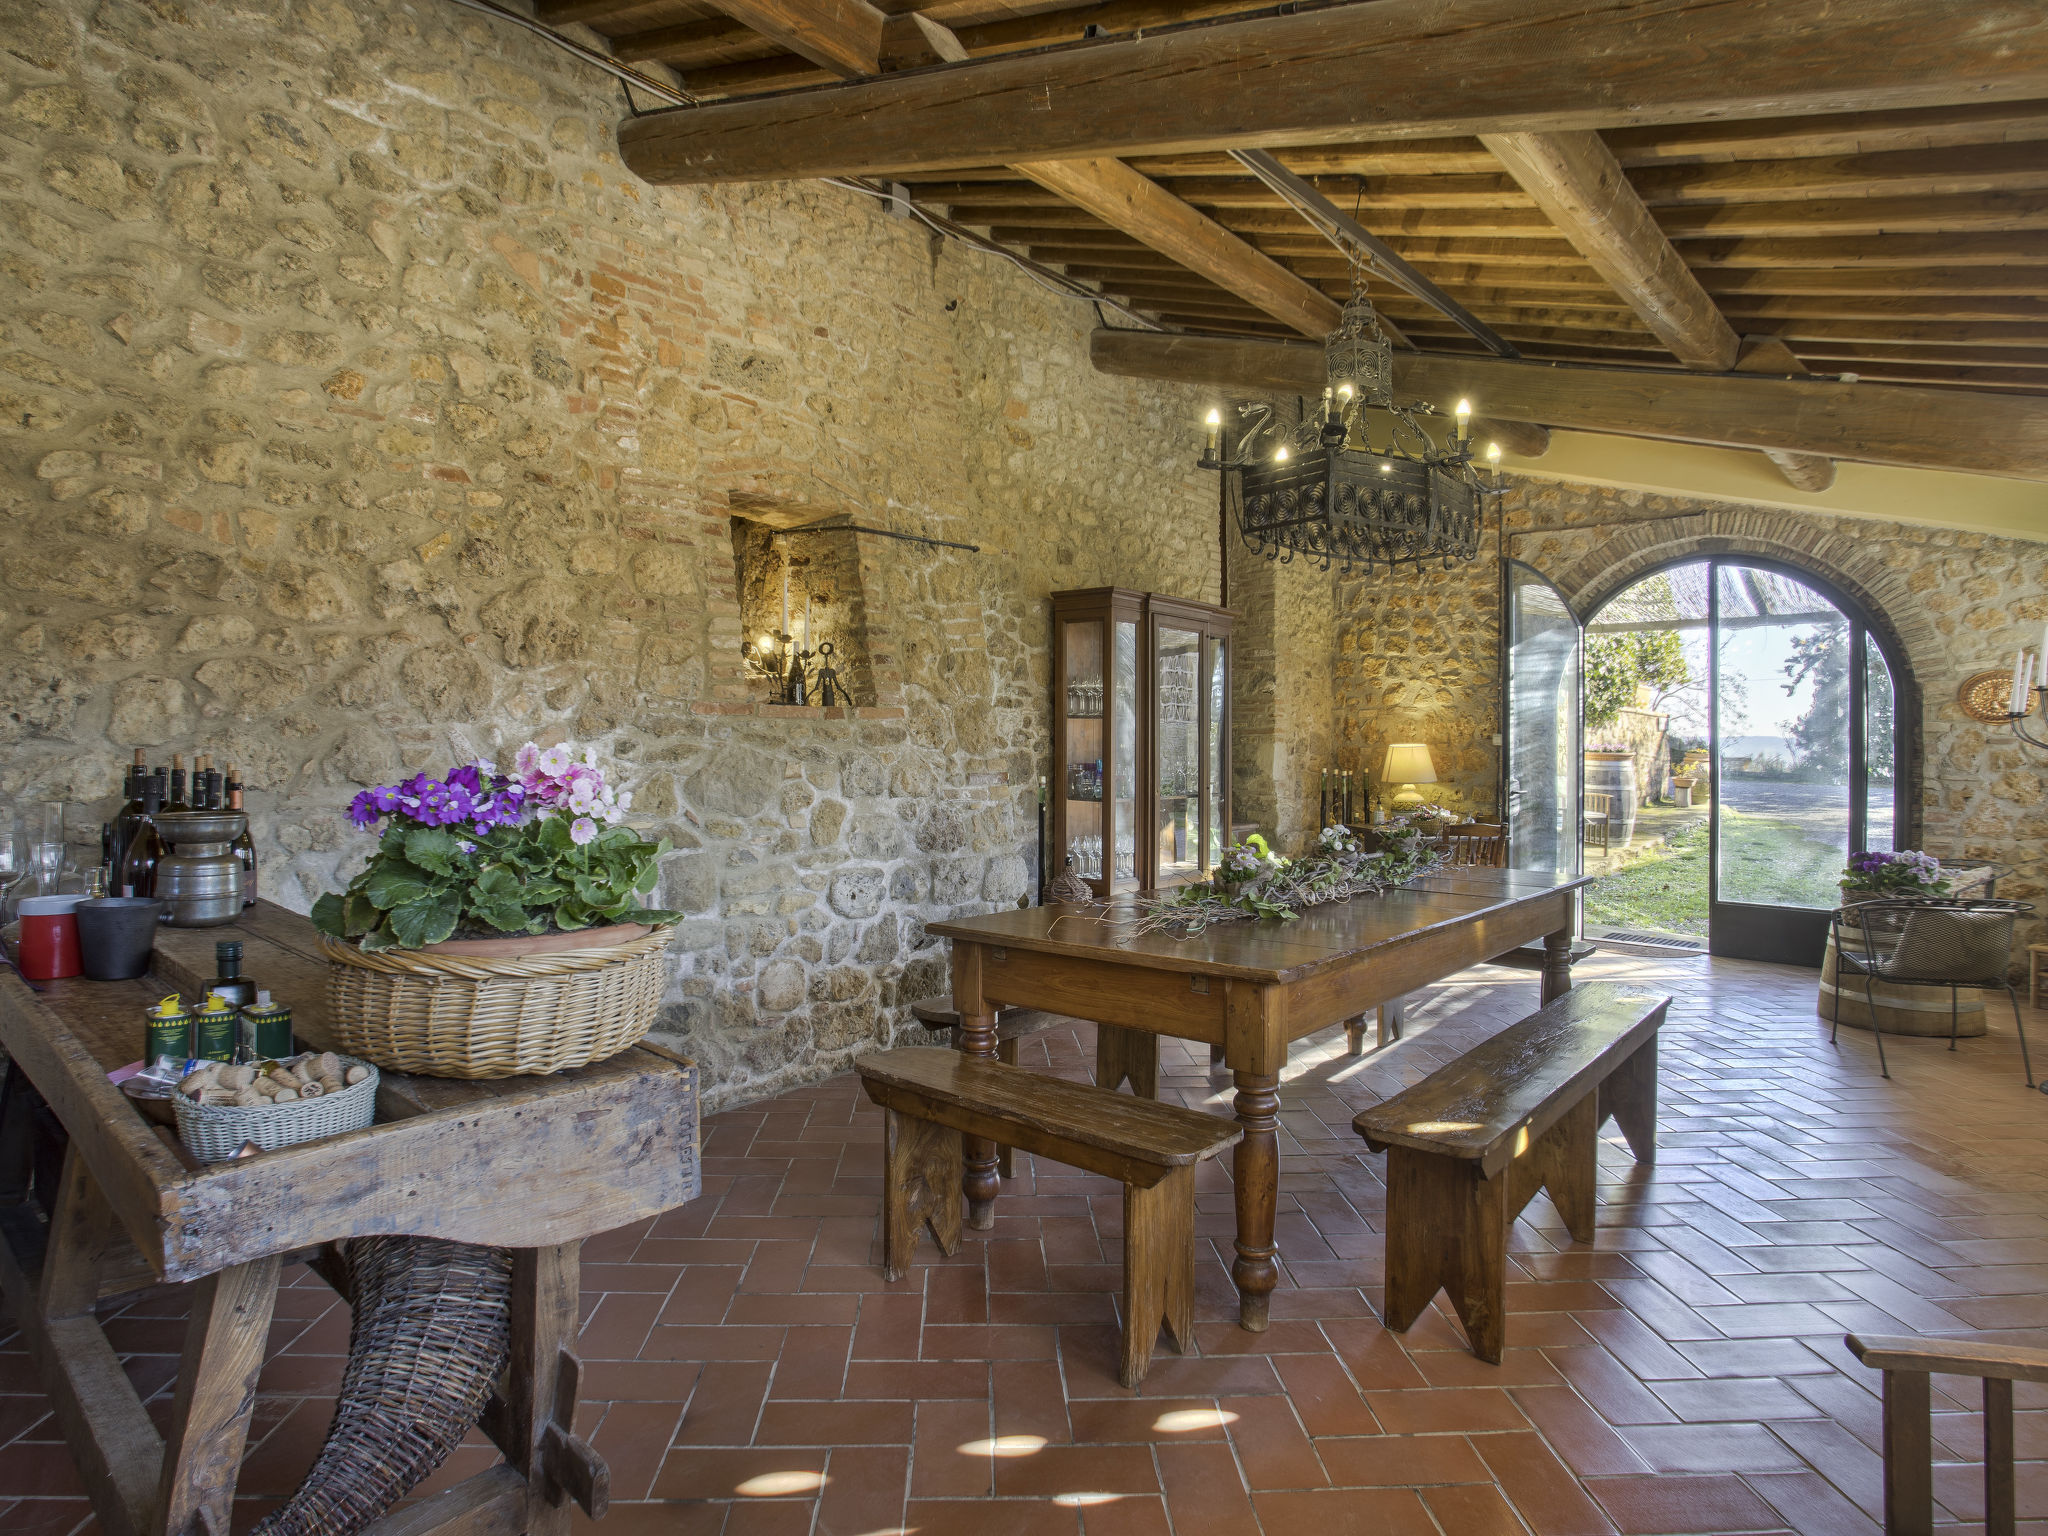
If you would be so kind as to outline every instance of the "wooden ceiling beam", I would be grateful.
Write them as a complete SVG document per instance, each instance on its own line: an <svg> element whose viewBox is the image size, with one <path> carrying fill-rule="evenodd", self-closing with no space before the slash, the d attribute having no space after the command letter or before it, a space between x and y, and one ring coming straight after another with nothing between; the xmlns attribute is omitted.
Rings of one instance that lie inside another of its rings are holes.
<svg viewBox="0 0 2048 1536"><path fill-rule="evenodd" d="M1743 238L1844 238L1913 233L1964 234L2048 229L2048 194L1989 193L1966 196L1879 197L1703 206L1667 207L1654 210L1656 222L1671 240Z"/></svg>
<svg viewBox="0 0 2048 1536"><path fill-rule="evenodd" d="M1582 430L2043 480L2048 480L2048 413L2023 396L1842 383L1834 380L1593 368L1565 369L1480 355L1449 357L1437 353L1395 354L1396 384L1403 394L1430 399L1465 397L1490 416ZM1113 374L1230 389L1304 393L1321 389L1321 349L1298 343L1263 343L1099 330L1091 337L1091 358L1098 369Z"/></svg>
<svg viewBox="0 0 2048 1536"><path fill-rule="evenodd" d="M1721 373L1733 367L1740 341L1632 189L1626 174L1595 132L1484 135L1482 140L1537 203L1547 218L1686 367Z"/></svg>
<svg viewBox="0 0 2048 1536"><path fill-rule="evenodd" d="M1697 275L1716 267L1748 268L1767 267L1848 269L1869 268L1992 266L2008 265L2038 267L2043 263L2044 243L2039 234L2021 231L1948 235L1888 234L1846 238L1781 238L1749 237L1715 240L1687 240L1685 258Z"/></svg>
<svg viewBox="0 0 2048 1536"><path fill-rule="evenodd" d="M2048 104L2038 101L2000 102L1775 118L1730 119L1612 129L1603 135L1625 168L1857 154L1979 144L2048 137Z"/></svg>
<svg viewBox="0 0 2048 1536"><path fill-rule="evenodd" d="M835 74L854 77L871 75L879 71L885 13L865 0L715 0L720 10L786 49Z"/></svg>
<svg viewBox="0 0 2048 1536"><path fill-rule="evenodd" d="M1721 312L1739 329L1767 329L1765 322L1801 323L1810 321L1837 320L2006 322L2048 325L2048 298L2037 296L1861 295L1801 294L1791 295L1727 296L1720 301Z"/></svg>
<svg viewBox="0 0 2048 1536"><path fill-rule="evenodd" d="M1626 173L1596 132L1583 131L1558 134L1482 135L1482 140L1585 258L1685 366L1713 373L1744 367L1745 353L1737 336L1633 188ZM1793 486L1808 491L1824 490L1835 478L1834 464L1823 456L1772 448L1765 454ZM1787 371L1798 371L1797 361L1786 351Z"/></svg>
<svg viewBox="0 0 2048 1536"><path fill-rule="evenodd" d="M1019 170L1076 205L1236 295L1303 334L1319 338L1336 328L1341 307L1317 288L1246 243L1233 232L1115 158L1076 161L1018 161Z"/></svg>
<svg viewBox="0 0 2048 1536"><path fill-rule="evenodd" d="M1704 269L1695 272L1704 287L1718 296L1756 295L1957 296L2031 296L2048 293L2048 264L2032 266L1939 267L1927 266L1890 269L1826 267L1796 268Z"/></svg>
<svg viewBox="0 0 2048 1536"><path fill-rule="evenodd" d="M1037 54L987 59L806 91L634 117L619 127L620 155L630 170L659 185L941 170L952 165L1344 142L1368 133L1384 137L1577 130L1708 117L1767 116L2048 97L2048 10L2011 0L1858 0L1664 0L1381 0L1242 20Z"/></svg>
<svg viewBox="0 0 2048 1536"><path fill-rule="evenodd" d="M1486 176L1415 176L1345 179L1342 185L1323 189L1345 206L1362 196L1366 212L1382 208L1503 209L1527 210L1534 207L1528 196L1509 178L1499 174ZM1223 176L1151 176L1154 181L1185 200L1206 207L1284 208L1286 203L1256 179L1243 175ZM913 195L926 202L994 204L1011 201L1043 201L1042 193L1028 183L996 179L985 173L974 178L907 182Z"/></svg>
<svg viewBox="0 0 2048 1536"><path fill-rule="evenodd" d="M1648 206L1824 200L1863 196L1949 198L1993 192L2021 192L2048 189L2048 140L1725 164L1644 167L1632 171L1631 182Z"/></svg>

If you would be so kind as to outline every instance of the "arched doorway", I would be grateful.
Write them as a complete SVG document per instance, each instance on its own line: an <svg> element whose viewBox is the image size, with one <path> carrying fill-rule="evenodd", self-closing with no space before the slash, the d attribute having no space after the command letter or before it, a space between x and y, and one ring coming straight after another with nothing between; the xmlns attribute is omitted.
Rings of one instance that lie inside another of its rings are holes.
<svg viewBox="0 0 2048 1536"><path fill-rule="evenodd" d="M1908 817L1907 734L1898 701L1908 690L1902 654L1853 597L1812 572L1760 554L1679 557L1636 574L1569 635L1557 621L1563 598L1531 571L1509 582L1508 713L1510 824L1517 864L1566 868L1564 854L1575 851L1596 880L1585 901L1586 931L1703 947L1719 955L1817 965L1842 868L1851 851L1892 848ZM1579 666L1581 785L1561 770L1531 791L1535 744L1547 741L1561 764L1567 757L1556 662L1570 650ZM1543 803L1580 808L1578 849L1546 848L1535 818L1516 811Z"/></svg>

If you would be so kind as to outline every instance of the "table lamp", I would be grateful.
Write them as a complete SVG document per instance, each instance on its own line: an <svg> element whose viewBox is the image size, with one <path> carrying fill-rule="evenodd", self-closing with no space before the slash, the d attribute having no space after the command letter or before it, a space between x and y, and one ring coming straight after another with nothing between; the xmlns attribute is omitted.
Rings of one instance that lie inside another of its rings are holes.
<svg viewBox="0 0 2048 1536"><path fill-rule="evenodd" d="M1395 743L1389 745L1382 776L1382 782L1399 785L1388 806L1390 814L1401 814L1415 810L1423 804L1423 797L1416 785L1433 784L1438 781L1428 747L1418 743Z"/></svg>

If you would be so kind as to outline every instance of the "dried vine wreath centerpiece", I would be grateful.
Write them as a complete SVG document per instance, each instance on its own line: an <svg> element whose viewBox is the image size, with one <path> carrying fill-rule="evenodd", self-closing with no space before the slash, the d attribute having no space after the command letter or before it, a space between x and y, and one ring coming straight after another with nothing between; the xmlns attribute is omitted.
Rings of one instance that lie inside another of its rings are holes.
<svg viewBox="0 0 2048 1536"><path fill-rule="evenodd" d="M631 798L611 788L591 751L579 761L568 747L526 744L509 775L482 761L362 792L347 813L359 829L383 828L377 850L344 892L322 895L311 914L330 964L329 1001L340 1049L395 1071L473 1078L553 1071L602 1059L636 1042L650 1026L666 980L664 929L680 914L642 906L670 844L649 841L622 823Z"/></svg>
<svg viewBox="0 0 2048 1536"><path fill-rule="evenodd" d="M1329 902L1376 895L1436 871L1445 860L1412 818L1401 815L1374 829L1381 847L1369 852L1350 827L1324 827L1312 851L1292 860L1277 854L1256 834L1225 851L1213 881L1137 900L1136 932L1190 937L1214 925L1267 918L1290 922L1302 910Z"/></svg>

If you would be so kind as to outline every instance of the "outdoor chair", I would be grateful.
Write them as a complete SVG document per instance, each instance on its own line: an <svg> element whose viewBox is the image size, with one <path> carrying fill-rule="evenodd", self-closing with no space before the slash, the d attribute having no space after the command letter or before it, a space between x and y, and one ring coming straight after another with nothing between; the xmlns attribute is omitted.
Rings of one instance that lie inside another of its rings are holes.
<svg viewBox="0 0 2048 1536"><path fill-rule="evenodd" d="M1955 1050L1960 988L2005 989L2013 1008L2027 1085L2034 1087L2020 1004L2008 976L2016 920L2033 912L2033 905L2009 900L1920 898L1863 903L1837 910L1831 918L1838 961L1830 1042L1838 1035L1842 984L1849 975L1861 975L1883 1076L1889 1078L1874 988L1878 981L1894 985L1947 986L1951 992L1951 1050Z"/></svg>
<svg viewBox="0 0 2048 1536"><path fill-rule="evenodd" d="M1583 821L1587 843L1597 840L1603 853L1610 849L1609 833L1614 795L1602 792L1586 791L1583 795Z"/></svg>

